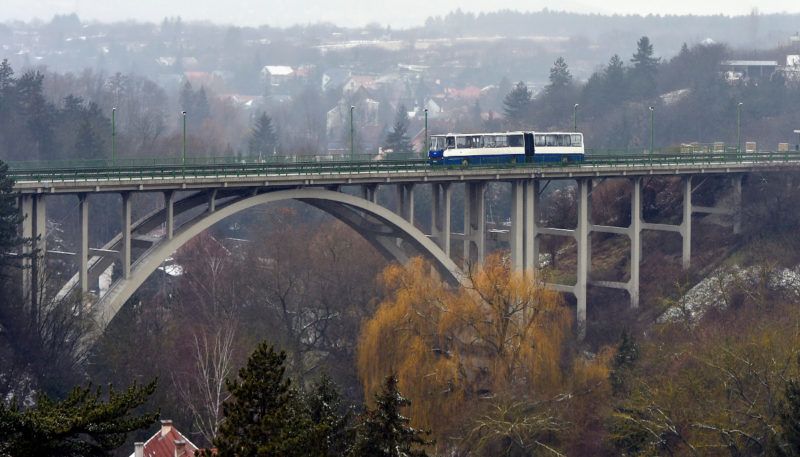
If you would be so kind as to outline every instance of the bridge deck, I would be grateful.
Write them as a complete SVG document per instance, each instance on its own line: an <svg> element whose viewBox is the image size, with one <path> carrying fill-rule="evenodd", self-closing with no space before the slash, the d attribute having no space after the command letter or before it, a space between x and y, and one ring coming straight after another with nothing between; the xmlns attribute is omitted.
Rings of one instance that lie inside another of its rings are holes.
<svg viewBox="0 0 800 457"><path fill-rule="evenodd" d="M718 174L800 169L800 152L785 153L644 155L588 156L581 164L543 164L539 163L499 164L471 164L467 166L432 166L422 159L341 162L343 161L279 163L248 162L171 164L163 165L136 164L118 167L108 163L91 166L47 168L41 165L13 164L8 173L15 181L14 189L21 193L69 193L180 190L274 186L333 186L337 185L469 181L507 181L526 178L563 179L592 177L607 178L630 176Z"/></svg>

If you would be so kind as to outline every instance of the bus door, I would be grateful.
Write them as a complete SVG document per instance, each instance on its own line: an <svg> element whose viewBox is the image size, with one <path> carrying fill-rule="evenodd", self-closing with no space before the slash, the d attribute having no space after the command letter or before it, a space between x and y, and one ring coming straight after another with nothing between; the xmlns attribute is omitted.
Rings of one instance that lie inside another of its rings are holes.
<svg viewBox="0 0 800 457"><path fill-rule="evenodd" d="M524 149L527 162L532 162L534 153L534 137L533 133L524 133Z"/></svg>

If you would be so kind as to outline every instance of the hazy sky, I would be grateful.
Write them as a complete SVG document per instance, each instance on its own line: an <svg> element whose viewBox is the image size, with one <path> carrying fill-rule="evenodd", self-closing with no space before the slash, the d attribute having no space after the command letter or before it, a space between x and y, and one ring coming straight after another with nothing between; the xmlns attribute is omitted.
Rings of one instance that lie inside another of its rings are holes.
<svg viewBox="0 0 800 457"><path fill-rule="evenodd" d="M113 21L130 19L158 22L165 17L180 16L186 20L209 20L219 23L251 26L264 24L279 26L325 21L343 25L362 25L372 22L400 27L421 25L428 16L445 14L457 8L471 12L490 11L507 8L528 11L537 11L545 7L556 10L603 13L676 14L748 14L756 5L762 13L779 12L800 12L800 0L649 0L604 0L601 6L593 6L599 2L588 0L407 0L403 1L359 0L1 0L0 21L38 18L48 20L54 15L77 12L83 20Z"/></svg>

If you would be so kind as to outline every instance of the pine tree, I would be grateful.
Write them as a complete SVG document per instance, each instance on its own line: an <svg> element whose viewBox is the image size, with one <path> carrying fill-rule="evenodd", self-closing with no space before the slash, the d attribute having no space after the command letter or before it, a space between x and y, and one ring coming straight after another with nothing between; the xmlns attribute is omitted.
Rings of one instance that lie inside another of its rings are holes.
<svg viewBox="0 0 800 457"><path fill-rule="evenodd" d="M188 113L193 109L194 93L193 88L190 82L186 80L181 90L179 97L179 102L182 110Z"/></svg>
<svg viewBox="0 0 800 457"><path fill-rule="evenodd" d="M524 82L520 81L516 85L505 97L503 101L505 118L508 125L516 126L525 124L530 116L532 100L532 94Z"/></svg>
<svg viewBox="0 0 800 457"><path fill-rule="evenodd" d="M611 58L608 65L604 71L603 76L605 83L605 89L608 99L613 103L619 103L625 99L625 71L624 64L619 55L615 54Z"/></svg>
<svg viewBox="0 0 800 457"><path fill-rule="evenodd" d="M631 60L633 67L630 74L634 93L641 97L651 97L655 95L656 85L656 75L658 71L658 66L660 62L660 58L653 58L653 46L647 36L642 36L637 43L637 50Z"/></svg>
<svg viewBox="0 0 800 457"><path fill-rule="evenodd" d="M639 355L639 347L632 335L625 331L620 335L622 336L612 363L612 368L609 377L613 392L616 395L626 392L626 382L628 373L638 359Z"/></svg>
<svg viewBox="0 0 800 457"><path fill-rule="evenodd" d="M107 400L101 389L95 389L91 386L73 389L63 401L55 401L43 395L39 395L33 408L21 409L15 401L8 407L4 400L0 402L0 455L24 457L55 456L76 457L106 456L124 443L129 432L148 428L158 417L157 413L136 415L132 412L144 403L155 390L156 381L143 386L133 385L123 392L116 392L110 386Z"/></svg>
<svg viewBox="0 0 800 457"><path fill-rule="evenodd" d="M387 135L385 143L387 148L392 150L395 153L408 153L412 151L412 149L408 135L409 121L405 105L399 105L396 113L392 131Z"/></svg>
<svg viewBox="0 0 800 457"><path fill-rule="evenodd" d="M284 363L287 355L283 352L277 353L269 343L262 342L251 355L246 364L238 373L238 378L232 381L226 381L226 386L232 397L223 406L224 420L213 443L217 447L219 457L236 456L264 456L299 457L307 455L306 447L309 443L310 422L296 391L291 385L291 380L286 377Z"/></svg>
<svg viewBox="0 0 800 457"><path fill-rule="evenodd" d="M780 417L785 444L788 449L783 451L780 455L787 455L796 456L800 455L800 382L794 379L790 379L786 384L785 391L785 399Z"/></svg>
<svg viewBox="0 0 800 457"><path fill-rule="evenodd" d="M567 64L563 57L558 57L550 71L549 84L545 90L549 93L557 92L571 85L573 80L573 78L570 72Z"/></svg>
<svg viewBox="0 0 800 457"><path fill-rule="evenodd" d="M13 87L15 79L13 78L14 72L7 59L3 59L0 63L0 97L6 96L8 90Z"/></svg>
<svg viewBox="0 0 800 457"><path fill-rule="evenodd" d="M204 87L203 86L194 94L193 101L191 120L196 127L201 127L205 121L205 120L209 118L211 113L209 101Z"/></svg>
<svg viewBox="0 0 800 457"><path fill-rule="evenodd" d="M9 254L17 251L24 242L30 242L30 240L24 240L19 234L19 227L22 221L22 217L20 212L16 205L17 196L13 190L14 181L8 177L8 165L0 160L0 266L7 266L16 263L15 259L9 258Z"/></svg>
<svg viewBox="0 0 800 457"><path fill-rule="evenodd" d="M89 121L85 119L80 124L76 140L74 157L90 159L101 159L105 154L105 147L102 138L97 134Z"/></svg>
<svg viewBox="0 0 800 457"><path fill-rule="evenodd" d="M262 113L257 120L253 129L249 142L249 152L251 156L261 156L274 154L277 148L277 136L271 119L266 113Z"/></svg>
<svg viewBox="0 0 800 457"><path fill-rule="evenodd" d="M432 444L423 437L428 434L409 426L410 420L401 414L401 409L409 406L411 402L398 391L398 381L395 375L391 375L386 378L381 392L376 395L376 408L365 412L356 431L356 441L351 454L352 457L427 457L426 451L419 448Z"/></svg>
<svg viewBox="0 0 800 457"><path fill-rule="evenodd" d="M351 417L350 409L343 413L343 409L341 396L334 382L327 375L323 375L312 387L310 392L304 396L310 419L313 425L312 437L309 442L308 456L331 457L344 455L351 445L352 439L352 434L348 427Z"/></svg>

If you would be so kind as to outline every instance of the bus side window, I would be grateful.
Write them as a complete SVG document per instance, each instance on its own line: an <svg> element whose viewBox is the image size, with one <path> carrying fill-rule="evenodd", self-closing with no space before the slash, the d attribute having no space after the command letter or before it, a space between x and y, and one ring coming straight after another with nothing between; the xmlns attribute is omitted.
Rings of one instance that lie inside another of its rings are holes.
<svg viewBox="0 0 800 457"><path fill-rule="evenodd" d="M508 146L513 147L518 147L523 146L523 136L521 135L508 135Z"/></svg>
<svg viewBox="0 0 800 457"><path fill-rule="evenodd" d="M578 147L582 146L581 137L581 136L577 134L572 134L574 135L571 135L572 142L572 146L574 146Z"/></svg>
<svg viewBox="0 0 800 457"><path fill-rule="evenodd" d="M479 148L483 147L482 141L482 137L480 136L473 136L472 139L472 147L475 148Z"/></svg>
<svg viewBox="0 0 800 457"><path fill-rule="evenodd" d="M543 135L535 135L535 146L539 147L542 146L546 146L545 136Z"/></svg>
<svg viewBox="0 0 800 457"><path fill-rule="evenodd" d="M446 138L446 147L447 149L451 149L455 147L455 138L451 136L447 137Z"/></svg>
<svg viewBox="0 0 800 457"><path fill-rule="evenodd" d="M571 136L569 135L561 135L562 144L560 145L568 147L571 146Z"/></svg>
<svg viewBox="0 0 800 457"><path fill-rule="evenodd" d="M546 135L546 146L556 146L556 135Z"/></svg>
<svg viewBox="0 0 800 457"><path fill-rule="evenodd" d="M485 148L494 148L495 146L494 140L494 136L488 135L482 137L482 146Z"/></svg>
<svg viewBox="0 0 800 457"><path fill-rule="evenodd" d="M456 136L456 148L459 149L468 148L467 141L467 137L462 136L458 136L457 138Z"/></svg>

